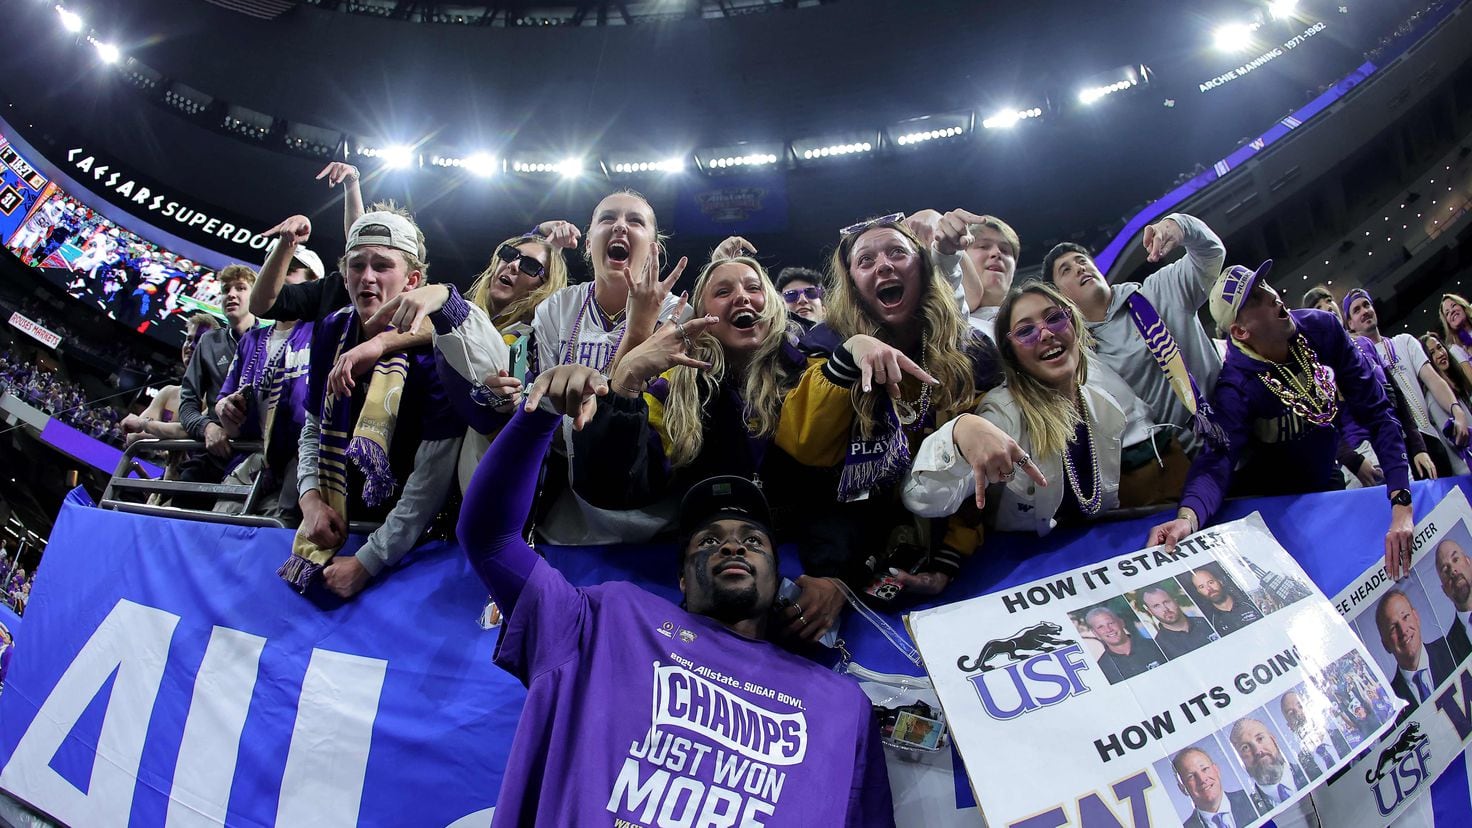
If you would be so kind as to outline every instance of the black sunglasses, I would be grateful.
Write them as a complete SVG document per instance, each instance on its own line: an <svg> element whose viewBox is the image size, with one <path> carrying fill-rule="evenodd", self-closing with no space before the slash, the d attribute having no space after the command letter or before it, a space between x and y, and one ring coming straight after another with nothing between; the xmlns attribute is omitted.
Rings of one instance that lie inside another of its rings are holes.
<svg viewBox="0 0 1472 828"><path fill-rule="evenodd" d="M546 267L534 257L521 253L519 249L509 244L503 244L497 251L496 255L503 263L510 262L515 262L518 268L523 274L536 278L544 278L546 271Z"/></svg>

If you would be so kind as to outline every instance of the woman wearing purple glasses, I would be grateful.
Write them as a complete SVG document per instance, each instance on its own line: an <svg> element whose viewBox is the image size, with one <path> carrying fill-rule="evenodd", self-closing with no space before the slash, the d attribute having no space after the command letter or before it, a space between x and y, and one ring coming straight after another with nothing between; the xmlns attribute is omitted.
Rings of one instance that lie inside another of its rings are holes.
<svg viewBox="0 0 1472 828"><path fill-rule="evenodd" d="M996 330L1006 385L987 393L977 414L962 414L924 440L903 491L905 505L920 516L937 517L952 514L973 497L979 508L984 500L995 508L991 523L1000 530L1048 532L1058 524L1084 522L1118 506L1122 448L1129 412L1138 401L1122 382L1110 382L1105 391L1106 371L1086 357L1089 335L1077 307L1050 284L1035 281L1009 291L998 311ZM1024 474L978 480L965 456L988 423L1014 436L1052 485L1042 488Z"/></svg>

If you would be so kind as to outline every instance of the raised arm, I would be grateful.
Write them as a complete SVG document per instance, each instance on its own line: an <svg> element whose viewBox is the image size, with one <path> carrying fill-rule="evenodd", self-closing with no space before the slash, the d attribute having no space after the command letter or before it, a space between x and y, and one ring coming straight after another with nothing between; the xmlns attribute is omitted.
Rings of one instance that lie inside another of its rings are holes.
<svg viewBox="0 0 1472 828"><path fill-rule="evenodd" d="M290 262L298 246L310 238L312 227L310 220L304 215L293 215L263 234L276 239L251 291L250 308L252 314L266 318L295 320L303 317L292 311L300 309L290 307L277 307L283 289Z"/></svg>

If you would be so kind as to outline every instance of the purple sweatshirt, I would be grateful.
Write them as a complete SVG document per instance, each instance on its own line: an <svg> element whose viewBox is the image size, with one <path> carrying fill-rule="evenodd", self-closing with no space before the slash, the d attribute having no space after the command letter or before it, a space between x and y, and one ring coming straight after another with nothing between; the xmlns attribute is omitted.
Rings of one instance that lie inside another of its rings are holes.
<svg viewBox="0 0 1472 828"><path fill-rule="evenodd" d="M893 826L894 818L886 767L869 701L854 682L764 641L751 640L704 616L692 614L632 584L617 582L577 589L526 545L520 533L532 502L541 461L561 418L546 412L518 412L490 446L467 491L458 529L460 542L506 617L495 660L529 687L493 819L493 826L651 824L672 819L700 824L761 824L771 826Z"/></svg>
<svg viewBox="0 0 1472 828"><path fill-rule="evenodd" d="M297 452L297 440L305 420L312 331L313 325L299 322L288 334L279 356L283 364L274 370L282 371L282 393L277 405L277 413L272 426L271 457L267 459L272 470L280 480L286 465ZM257 386L257 406L263 400L267 389L261 388L270 360L269 343L272 326L253 328L239 339L234 359L218 394L222 398L244 387ZM241 430L241 438L247 440L260 439L259 408L252 407Z"/></svg>
<svg viewBox="0 0 1472 828"><path fill-rule="evenodd" d="M1229 447L1225 450L1208 445L1192 464L1180 505L1192 509L1204 526L1225 499L1239 462L1246 461L1235 473L1239 490L1260 495L1289 494L1343 488L1336 458L1340 437L1334 425L1315 426L1290 411L1265 385L1261 379L1272 367L1231 346L1211 400L1217 421L1226 433ZM1321 363L1333 370L1340 397L1339 406L1367 428L1390 491L1409 488L1408 461L1400 427L1382 386L1335 316L1323 311L1300 309L1288 311L1299 331L1318 356Z"/></svg>

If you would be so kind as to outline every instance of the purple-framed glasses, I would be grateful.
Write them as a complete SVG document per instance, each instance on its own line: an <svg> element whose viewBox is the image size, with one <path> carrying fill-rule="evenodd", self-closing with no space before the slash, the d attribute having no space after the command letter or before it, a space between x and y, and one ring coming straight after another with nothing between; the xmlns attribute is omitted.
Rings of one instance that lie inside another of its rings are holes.
<svg viewBox="0 0 1472 828"><path fill-rule="evenodd" d="M1058 336L1072 327L1072 317L1064 310L1055 306L1044 313L1041 325L1029 322L1019 325L1008 333L1008 337L1018 345L1031 348L1037 345L1041 338L1044 327Z"/></svg>

